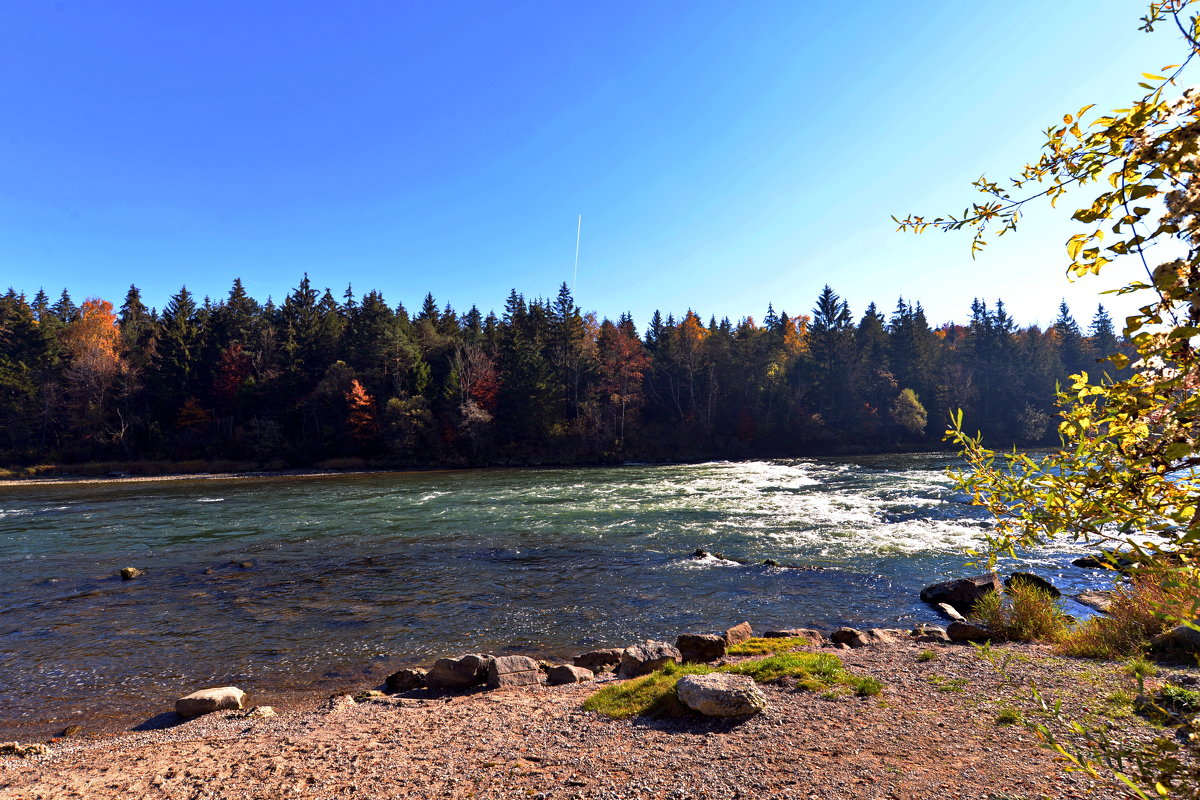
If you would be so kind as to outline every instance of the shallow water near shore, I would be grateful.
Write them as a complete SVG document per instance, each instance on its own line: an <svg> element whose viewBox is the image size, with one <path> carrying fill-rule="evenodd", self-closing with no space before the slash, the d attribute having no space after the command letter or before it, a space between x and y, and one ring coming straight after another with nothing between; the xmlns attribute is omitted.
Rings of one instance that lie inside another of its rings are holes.
<svg viewBox="0 0 1200 800"><path fill-rule="evenodd" d="M710 631L746 619L758 627L910 624L938 619L916 596L923 585L965 573L963 550L981 541L989 521L952 489L944 471L956 461L943 453L875 457L544 470L501 470L44 486L0 486L0 737L52 732L66 724L127 724L169 709L175 697L202 686L236 683L259 701L288 692L374 680L391 668L467 651L522 652L557 655L693 630ZM1104 573L1070 567L1071 551L1032 554L1020 563L1071 593L1112 583ZM143 577L123 582L117 572L127 565L147 570ZM690 558L697 547L735 559ZM804 569L763 566L765 558Z"/></svg>

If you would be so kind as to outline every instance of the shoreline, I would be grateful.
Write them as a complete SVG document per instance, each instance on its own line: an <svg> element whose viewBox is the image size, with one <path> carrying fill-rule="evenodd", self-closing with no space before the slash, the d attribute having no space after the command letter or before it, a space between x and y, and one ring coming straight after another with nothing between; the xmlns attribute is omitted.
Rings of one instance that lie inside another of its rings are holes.
<svg viewBox="0 0 1200 800"><path fill-rule="evenodd" d="M1003 678L969 646L904 640L834 651L850 671L882 680L880 697L826 696L780 682L761 685L769 704L764 713L734 721L702 717L613 720L582 709L583 700L611 681L432 694L423 689L355 701L349 697L280 709L279 716L260 720L220 711L158 729L59 740L45 756L0 759L0 797L188 797L207 792L222 798L363 797L725 798L747 793L776 798L899 798L915 800L938 796L986 797L1001 791L1060 800L1124 797L1116 784L1066 774L1023 726L997 724L996 715L1008 707L1034 711L1024 684L1036 684L1076 715L1094 703L1094 696L1129 683L1117 664L1083 662L1054 655L1041 645L1001 644L1013 657L1019 685ZM1137 738L1154 731L1139 718L1121 715L1113 723Z"/></svg>

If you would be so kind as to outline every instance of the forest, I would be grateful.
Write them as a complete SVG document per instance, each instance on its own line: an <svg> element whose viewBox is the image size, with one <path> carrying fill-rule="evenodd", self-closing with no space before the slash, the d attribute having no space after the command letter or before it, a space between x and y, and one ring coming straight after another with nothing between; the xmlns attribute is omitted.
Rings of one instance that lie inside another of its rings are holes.
<svg viewBox="0 0 1200 800"><path fill-rule="evenodd" d="M967 323L931 326L920 303L901 299L888 315L871 303L857 319L847 302L826 285L810 313L791 316L770 306L762 320L707 320L690 310L680 319L655 313L641 331L628 313L613 320L582 312L565 283L554 298L528 299L513 289L500 314L440 307L430 294L415 315L373 291L358 296L348 287L341 299L313 287L306 275L281 303L255 301L236 279L226 299L199 301L184 287L159 311L145 306L137 287L130 288L121 306L93 297L76 306L66 289L54 303L42 290L31 299L11 288L0 299L0 465L103 461L231 459L271 469L339 464L409 467L502 464L556 464L861 453L939 447L951 411L964 409L964 426L980 430L992 441L1032 447L1057 442L1055 385L1078 371L1115 373L1102 358L1125 347L1102 305L1083 328L1064 302L1052 327L1019 327L1000 302L973 301Z"/></svg>

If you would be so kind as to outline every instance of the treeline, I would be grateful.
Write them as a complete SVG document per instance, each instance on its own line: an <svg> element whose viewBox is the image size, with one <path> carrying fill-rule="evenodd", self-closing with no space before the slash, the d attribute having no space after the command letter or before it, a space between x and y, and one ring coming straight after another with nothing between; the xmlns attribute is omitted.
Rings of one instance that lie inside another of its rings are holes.
<svg viewBox="0 0 1200 800"><path fill-rule="evenodd" d="M855 320L847 303L826 286L810 315L790 316L769 308L762 321L703 320L690 310L681 320L656 313L641 332L627 313L612 321L581 312L565 283L554 299L527 299L513 290L500 316L438 306L430 295L414 316L374 291L358 297L348 288L341 299L314 289L306 276L281 304L258 303L235 281L227 299L198 302L184 287L159 312L147 307L132 286L119 309L99 298L75 306L66 290L53 304L41 290L31 301L11 288L0 300L0 461L11 465L96 460L247 459L275 469L349 457L395 466L513 463L570 463L633 459L680 459L877 451L937 445L951 410L963 408L967 426L982 429L990 441L1034 446L1056 440L1052 395L1057 381L1078 370L1097 371L1099 358L1121 347L1103 306L1083 332L1064 302L1054 326L1018 328L1001 303L973 303L969 324L931 327L920 304L901 300L888 316L871 305Z"/></svg>

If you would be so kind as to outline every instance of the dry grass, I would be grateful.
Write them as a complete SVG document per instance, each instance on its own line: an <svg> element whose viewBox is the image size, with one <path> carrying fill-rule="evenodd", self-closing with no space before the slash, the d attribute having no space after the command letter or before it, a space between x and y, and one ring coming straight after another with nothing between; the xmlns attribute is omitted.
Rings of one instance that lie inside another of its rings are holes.
<svg viewBox="0 0 1200 800"><path fill-rule="evenodd" d="M1169 587L1163 577L1152 574L1142 574L1133 577L1129 585L1118 589L1107 615L1097 615L1072 628L1058 643L1059 651L1069 656L1110 660L1119 660L1142 653L1147 649L1150 639L1168 628L1171 624L1167 618L1173 608L1181 607L1190 602L1185 589Z"/></svg>
<svg viewBox="0 0 1200 800"><path fill-rule="evenodd" d="M1067 635L1069 628L1069 618L1059 607L1056 598L1045 590L1024 581L1016 580L1003 594L989 593L977 602L972 613L972 618L987 629L996 640L1058 642Z"/></svg>

